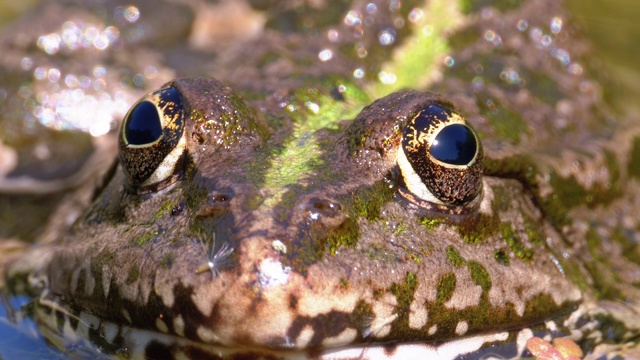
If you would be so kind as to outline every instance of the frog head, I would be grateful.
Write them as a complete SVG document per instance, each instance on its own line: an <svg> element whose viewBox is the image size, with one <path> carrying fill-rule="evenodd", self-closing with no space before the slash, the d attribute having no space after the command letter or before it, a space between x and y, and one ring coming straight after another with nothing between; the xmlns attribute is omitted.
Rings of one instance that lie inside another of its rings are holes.
<svg viewBox="0 0 640 360"><path fill-rule="evenodd" d="M299 125L278 117L266 118L230 89L214 79L177 79L138 101L125 117L119 136L119 161L107 185L51 258L47 281L50 295L65 298L82 313L119 326L116 339L135 351L148 352L150 347L170 349L187 340L191 346L242 353L247 350L268 353L283 351L331 351L347 346L378 351L393 342L400 352L406 342L426 351L464 336L476 339L472 346L461 348L460 353L474 352L483 345L508 339L517 330L570 312L582 299L578 287L566 277L561 260L549 244L561 244L560 236L541 214L518 181L483 175L483 147L473 128L450 102L434 94L400 90L366 106L353 120L333 122L315 130L300 133ZM158 332L162 339L141 345L123 335L132 328Z"/></svg>

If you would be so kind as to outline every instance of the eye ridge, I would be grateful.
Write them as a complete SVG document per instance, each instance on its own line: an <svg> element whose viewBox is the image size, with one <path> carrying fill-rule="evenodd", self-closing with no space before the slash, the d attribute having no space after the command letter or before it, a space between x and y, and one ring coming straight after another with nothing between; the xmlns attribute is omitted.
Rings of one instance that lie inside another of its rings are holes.
<svg viewBox="0 0 640 360"><path fill-rule="evenodd" d="M133 106L124 118L121 128L119 139L119 159L130 186L138 193L144 193L159 190L176 181L181 168L186 142L184 135L184 129L186 114L179 92L176 88L170 86L153 92L144 97Z"/></svg>
<svg viewBox="0 0 640 360"><path fill-rule="evenodd" d="M403 133L401 145L396 158L411 200L436 206L442 208L449 208L456 213L456 208L470 204L475 206L482 191L482 164L483 150L478 138L474 131L459 114L444 105L432 103L425 106L411 117Z"/></svg>

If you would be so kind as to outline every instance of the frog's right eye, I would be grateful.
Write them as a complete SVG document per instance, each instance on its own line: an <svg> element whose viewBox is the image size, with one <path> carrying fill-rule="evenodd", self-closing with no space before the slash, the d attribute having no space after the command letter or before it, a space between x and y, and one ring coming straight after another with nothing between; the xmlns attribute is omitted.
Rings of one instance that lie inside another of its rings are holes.
<svg viewBox="0 0 640 360"><path fill-rule="evenodd" d="M129 111L125 117L119 135L119 159L130 185L135 188L138 193L144 193L158 190L167 186L177 180L181 167L186 141L183 135L184 131L185 111L178 91L173 87L169 87L152 92L137 102Z"/></svg>
<svg viewBox="0 0 640 360"><path fill-rule="evenodd" d="M416 198L440 208L455 209L459 211L460 207L468 204L478 197L482 190L483 154L481 143L474 131L458 113L438 104L429 104L411 118L403 134L401 147L398 151L397 159L406 187L412 194L411 198Z"/></svg>

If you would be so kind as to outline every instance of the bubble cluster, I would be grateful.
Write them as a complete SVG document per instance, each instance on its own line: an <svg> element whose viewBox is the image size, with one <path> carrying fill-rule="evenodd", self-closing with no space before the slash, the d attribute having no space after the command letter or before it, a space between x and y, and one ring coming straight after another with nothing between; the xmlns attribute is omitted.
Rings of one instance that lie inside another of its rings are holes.
<svg viewBox="0 0 640 360"><path fill-rule="evenodd" d="M121 41L120 29L114 25L101 23L97 24L78 19L71 19L63 22L58 30L38 36L35 46L55 61L43 61L37 56L21 58L20 68L32 74L31 81L21 85L17 95L23 100L24 107L33 119L43 125L53 129L64 130L69 129L85 131L94 136L101 136L115 127L115 119L122 118L138 94L130 86L143 87L149 79L157 78L159 71L155 66L149 65L138 73L126 73L127 81L123 82L123 74L118 72L110 73L109 69L104 63L104 53ZM140 10L134 6L117 6L114 11L114 23L124 26L137 22L141 16ZM87 56L87 61L94 61L93 65L85 61L80 71L77 67L69 66L75 70L70 71L63 65L59 65L60 55L69 56L78 51L95 51L94 55Z"/></svg>
<svg viewBox="0 0 640 360"><path fill-rule="evenodd" d="M376 16L384 12L380 10L380 5L372 2L368 3L360 10L354 9L350 10L344 15L343 22L347 27L345 33L347 38L358 40L353 44L355 52L358 58L363 59L367 58L374 51L373 46L389 47L397 44L398 40L398 31L404 27L409 23L416 24L423 20L425 15L423 10L418 8L413 8L405 15L401 15L402 2L397 0L393 0L389 2L388 9L391 15L392 15L387 24L379 23ZM383 71L377 73L379 79L382 83L387 84L395 83L397 79L395 74ZM332 42L337 42L343 37L337 30L332 29L327 32L327 38ZM359 79L363 78L367 70L372 70L359 67L353 71L354 78ZM430 31L430 27L423 25L421 31L426 32ZM376 33L366 33L374 31Z"/></svg>
<svg viewBox="0 0 640 360"><path fill-rule="evenodd" d="M501 36L496 33L495 31L491 30L487 30L484 34L484 39L488 42L492 44L494 45L492 46L498 47L502 45L502 40Z"/></svg>
<svg viewBox="0 0 640 360"><path fill-rule="evenodd" d="M114 114L121 116L125 114L132 100L126 92L122 90L111 93L106 90L107 84L103 77L106 73L105 67L95 67L92 76L72 74L62 75L60 70L56 68L37 67L34 71L34 77L38 86L32 87L24 85L20 95L31 110L32 115L43 125L55 129L72 129L86 131L95 136L103 135L112 128Z"/></svg>
<svg viewBox="0 0 640 360"><path fill-rule="evenodd" d="M561 63L570 74L577 75L581 75L583 70L581 65L572 61L571 57L568 51L554 45L554 40L562 31L564 23L562 17L554 16L549 22L549 27L550 33L546 33L541 27L531 27L529 31L529 37L536 47L543 49L548 49L550 55ZM526 24L526 20L520 20L518 23L518 29L521 31L525 31L528 26L521 26L522 23Z"/></svg>
<svg viewBox="0 0 640 360"><path fill-rule="evenodd" d="M100 26L80 21L67 21L62 26L60 31L40 36L37 42L37 46L47 54L52 55L57 53L62 50L92 49L100 50L104 50L117 41L120 34L119 29L113 26L109 26L103 29Z"/></svg>

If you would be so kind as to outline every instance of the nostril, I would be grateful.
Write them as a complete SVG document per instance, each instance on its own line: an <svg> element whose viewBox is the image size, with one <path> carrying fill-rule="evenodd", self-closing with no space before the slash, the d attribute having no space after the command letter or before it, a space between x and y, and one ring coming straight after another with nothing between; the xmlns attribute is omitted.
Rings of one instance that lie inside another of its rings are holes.
<svg viewBox="0 0 640 360"><path fill-rule="evenodd" d="M171 209L171 215L173 216L181 215L184 209L184 205L181 203L177 204Z"/></svg>
<svg viewBox="0 0 640 360"><path fill-rule="evenodd" d="M214 194L210 195L210 200L213 202L227 202L230 198L228 195L224 194Z"/></svg>
<svg viewBox="0 0 640 360"><path fill-rule="evenodd" d="M338 202L326 199L312 198L310 200L302 204L301 203L301 208L306 214L307 219L317 224L323 224L326 226L336 226L342 223L346 217L342 205Z"/></svg>
<svg viewBox="0 0 640 360"><path fill-rule="evenodd" d="M319 211L338 211L342 209L341 205L339 203L327 200L315 199L311 199L310 204L309 202L309 207Z"/></svg>
<svg viewBox="0 0 640 360"><path fill-rule="evenodd" d="M196 214L200 217L205 217L218 216L228 211L230 205L231 195L223 193L213 193L208 195L207 201L203 204Z"/></svg>

